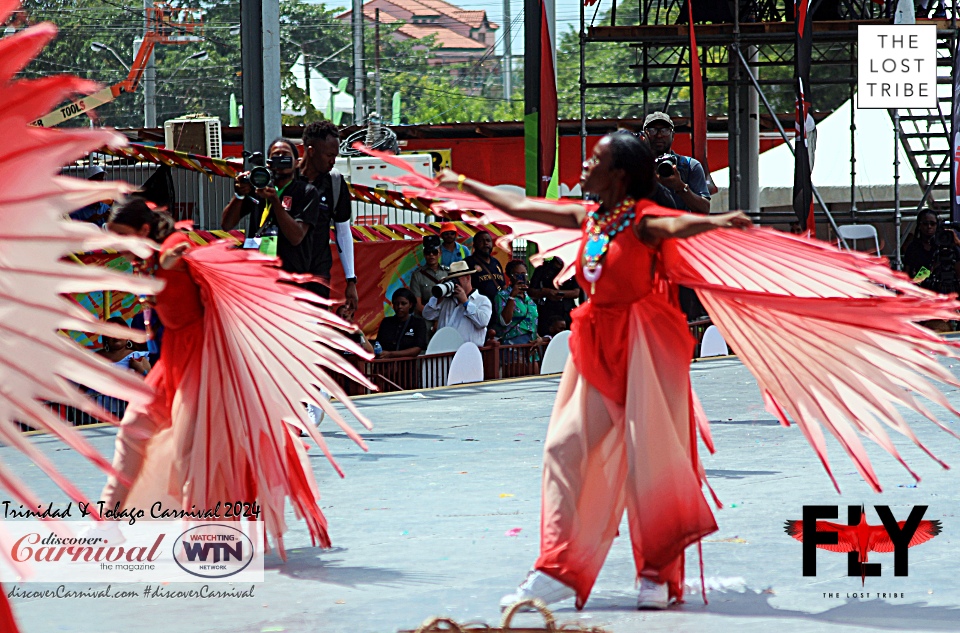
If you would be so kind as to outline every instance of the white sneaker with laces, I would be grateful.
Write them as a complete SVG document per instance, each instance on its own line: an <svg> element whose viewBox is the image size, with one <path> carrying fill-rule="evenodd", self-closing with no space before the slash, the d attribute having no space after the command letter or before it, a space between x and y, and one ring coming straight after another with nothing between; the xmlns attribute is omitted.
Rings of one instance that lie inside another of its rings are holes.
<svg viewBox="0 0 960 633"><path fill-rule="evenodd" d="M519 586L516 591L501 598L500 603L501 610L505 610L520 601L531 599L539 599L548 605L575 597L575 590L542 572L533 570L529 573L527 577Z"/></svg>
<svg viewBox="0 0 960 633"><path fill-rule="evenodd" d="M117 546L127 541L116 522L112 521L102 521L100 522L95 522L81 532L79 536L80 539L92 539L97 538L102 539L103 544L110 546Z"/></svg>
<svg viewBox="0 0 960 633"><path fill-rule="evenodd" d="M670 602L668 588L666 583L658 583L653 580L646 577L641 577L640 587L638 596L637 605L637 609L651 609L662 610L668 608Z"/></svg>

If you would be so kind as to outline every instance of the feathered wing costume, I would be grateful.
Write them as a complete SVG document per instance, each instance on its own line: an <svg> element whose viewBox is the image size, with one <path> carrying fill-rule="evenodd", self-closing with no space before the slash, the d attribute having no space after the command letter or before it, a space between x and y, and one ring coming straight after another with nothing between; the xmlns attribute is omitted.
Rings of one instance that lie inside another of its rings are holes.
<svg viewBox="0 0 960 633"><path fill-rule="evenodd" d="M920 321L957 318L960 302L913 285L906 276L889 268L885 259L837 249L831 244L767 229L753 228L746 230L716 230L685 239L666 240L663 245L662 279L671 284L695 288L712 320L758 382L768 410L786 426L790 417L802 430L836 486L827 457L823 431L824 427L838 440L868 484L879 493L881 487L855 430L870 438L894 456L918 481L889 439L885 426L906 436L946 469L947 465L925 448L896 409L897 405L915 411L958 439L916 396L921 396L960 416L930 379L956 386L960 383L935 357L955 357L959 346L916 324ZM475 222L495 222L512 230L499 240L528 239L540 245L539 257L560 256L566 264L566 277L572 273L582 235L581 230L561 229L533 221L517 220L468 193L441 188L390 155L365 150L411 173L392 181L405 186L404 195L441 201L433 205L439 212L481 215ZM710 451L714 450L706 418L698 404L694 408L699 433ZM679 215L678 210L658 209L656 215Z"/></svg>
<svg viewBox="0 0 960 633"><path fill-rule="evenodd" d="M303 402L317 403L355 441L366 450L365 443L318 391L317 386L338 399L366 426L370 426L328 372L333 371L374 388L339 352L346 351L366 355L338 329L350 326L315 303L321 299L294 283L299 277L280 270L276 259L221 242L189 250L183 258L190 276L200 289L203 309L199 340L192 341L199 349L172 349L168 330L161 359L147 380L158 387L158 397L150 411L163 429L146 448L146 460L125 505L140 508L160 501L175 507L209 509L224 501L259 502L266 529L283 556L284 502L289 499L298 516L305 519L314 544L330 547L326 521L318 507L319 491L299 433L305 429L342 476L319 432L310 422ZM185 237L181 234L166 242L162 248Z"/></svg>
<svg viewBox="0 0 960 633"><path fill-rule="evenodd" d="M707 481L693 442L679 441L698 432L712 453L709 424L689 385L689 371L679 363L693 349L681 315L664 301L681 285L695 288L715 324L757 380L767 407L785 426L792 417L810 442L832 480L823 433L824 427L838 440L870 486L880 492L880 485L856 430L878 443L909 470L888 435L888 429L897 430L929 454L897 410L898 405L919 413L956 437L916 396L921 395L960 416L929 379L958 386L958 382L935 356L955 357L957 346L915 323L926 320L956 318L960 302L916 287L880 259L834 249L833 245L753 227L748 230L716 230L686 239L666 240L656 249L654 287L646 299L630 308L608 306L626 300L608 287L579 309L571 342L571 362L562 379L545 445L541 553L535 567L575 589L579 606L586 601L626 503L638 572L667 584L672 598L683 599L683 548L717 528L699 490ZM407 195L441 201L434 208L464 215L480 213L480 222L496 222L512 229L502 240L525 238L539 243L542 256L560 255L570 268L580 259L583 231L559 229L529 221L518 221L468 193L437 188L433 181L412 173L397 180ZM604 343L610 330L598 334L596 324L617 315L631 315L632 325L612 337L623 345L614 349ZM613 384L626 389L625 409L599 402L593 391L605 392ZM613 428L580 456L563 442L571 436L573 448L606 427ZM680 215L644 202L637 204L637 217ZM634 236L623 235L610 252L636 251ZM637 258L635 286L640 286L651 270ZM608 256L609 275L616 273L615 255ZM691 405L678 413L673 405L686 401ZM633 457L632 468L621 463Z"/></svg>
<svg viewBox="0 0 960 633"><path fill-rule="evenodd" d="M53 25L41 24L0 39L0 155L0 377L0 441L25 453L74 500L86 501L85 496L24 438L15 422L19 421L52 434L108 472L111 466L80 434L41 404L46 401L59 402L109 420L111 416L78 391L75 382L134 403L147 403L153 395L134 374L117 370L107 361L83 350L57 331L62 329L95 332L110 336L137 337L124 327L96 321L93 316L60 295L109 289L151 295L160 287L157 282L112 272L103 268L79 266L62 261L69 253L108 248L148 255L151 250L143 241L110 235L93 226L66 220L67 213L96 201L123 195L121 185L90 182L58 176L61 166L103 146L124 143L124 138L111 131L45 129L28 125L71 95L93 89L93 83L70 77L49 77L33 81L15 77L57 33ZM0 485L27 508L36 508L41 501L17 478L0 463ZM4 593L0 591L0 631L16 631ZM0 21L4 21L17 6L16 0L0 0Z"/></svg>
<svg viewBox="0 0 960 633"><path fill-rule="evenodd" d="M125 144L125 138L113 131L48 129L29 125L69 96L96 90L96 84L66 75L29 80L15 78L56 34L55 26L41 23L0 40L0 228L0 441L25 453L76 502L88 499L22 436L17 421L51 433L115 477L113 467L73 428L42 405L48 401L69 405L114 423L118 421L75 388L77 383L127 401L132 409L157 409L153 391L139 378L82 349L58 331L77 330L137 340L143 337L127 328L99 321L61 295L108 289L136 294L156 294L163 285L157 280L116 273L103 268L77 266L63 260L72 253L109 248L148 257L154 249L143 241L103 232L92 225L66 220L67 213L100 200L118 198L130 190L125 184L93 182L59 176L60 167L102 147ZM291 282L301 281L277 269L276 260L217 244L189 252L184 259L205 300L203 356L207 361L174 396L202 414L194 425L181 414L172 420L177 441L167 443L186 457L173 470L183 487L173 491L176 501L204 507L228 499L260 501L267 530L282 548L283 502L288 496L298 514L305 517L315 541L328 544L316 483L295 427L305 428L332 461L322 439L308 420L302 402L318 402L362 447L362 443L318 391L319 386L339 399L369 427L325 369L343 373L372 387L337 353L343 349L364 354L336 329L350 326L315 305L317 298ZM0 485L27 508L39 507L42 501L0 463ZM0 591L0 632L16 633L17 628L4 592ZM5 21L18 5L17 0L0 0L0 21ZM167 464L164 481L172 481Z"/></svg>

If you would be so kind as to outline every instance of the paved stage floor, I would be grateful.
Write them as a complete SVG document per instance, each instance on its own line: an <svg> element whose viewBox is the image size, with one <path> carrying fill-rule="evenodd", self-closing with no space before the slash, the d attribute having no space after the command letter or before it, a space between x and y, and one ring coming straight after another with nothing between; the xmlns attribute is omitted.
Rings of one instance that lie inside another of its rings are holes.
<svg viewBox="0 0 960 633"><path fill-rule="evenodd" d="M325 551L310 548L305 527L291 516L287 562L268 557L265 583L256 585L254 598L207 600L14 599L13 603L24 633L278 633L282 632L385 633L414 628L430 615L447 615L459 621L499 622L498 599L521 581L537 555L542 444L558 380L553 377L363 398L356 401L375 423L366 455L327 421L322 427L347 478L340 480L316 448L311 451L335 548ZM763 408L755 381L735 358L696 363L692 371L694 386L711 420L718 454L703 456L710 481L727 507L717 513L720 530L702 543L710 604L705 606L695 585L684 605L664 612L636 612L633 565L624 523L586 608L578 614L570 600L555 607L558 620L602 627L613 633L640 631L844 631L960 631L959 470L945 471L907 441L896 440L905 459L924 480L919 484L879 447L867 447L886 492L873 494L836 443L828 439L832 467L844 494L839 496L797 427L783 428ZM846 555L818 551L816 577L803 577L801 545L783 532L784 520L801 518L803 505L841 505L839 522L846 522L846 505L866 504L869 523L881 523L872 505L887 504L901 521L914 505L929 505L925 518L942 520L943 534L909 551L909 576L893 577L893 554L870 554L870 561L882 563L881 578L846 577ZM98 494L105 477L57 441L41 436L31 440L93 497ZM46 500L63 502L67 499L16 451L0 447L0 456ZM960 469L960 442L914 416L910 420L919 437L940 457ZM115 430L109 427L84 431L98 449L110 456ZM696 548L687 552L688 585L700 584ZM536 625L538 617L526 613L514 623ZM949 388L947 397L960 408L960 393ZM895 598L877 599L881 592L903 594ZM846 598L854 593L869 592L869 598Z"/></svg>

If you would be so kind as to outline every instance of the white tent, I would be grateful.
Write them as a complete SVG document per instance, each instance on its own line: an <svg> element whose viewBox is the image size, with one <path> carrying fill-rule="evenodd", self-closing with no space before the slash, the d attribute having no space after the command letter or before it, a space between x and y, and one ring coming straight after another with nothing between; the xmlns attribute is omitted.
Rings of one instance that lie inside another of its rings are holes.
<svg viewBox="0 0 960 633"><path fill-rule="evenodd" d="M886 110L857 109L855 117L856 195L857 203L884 204L892 208L894 199L894 140L893 123ZM850 102L848 101L818 124L815 157L812 181L828 206L833 203L849 204L851 180ZM782 144L759 155L760 208L791 208L794 173L794 157L787 144ZM900 200L918 202L922 194L903 148L898 145L900 156ZM719 191L712 198L711 211L725 211L728 207L729 168L725 168L712 174ZM905 206L904 212L910 215L913 211Z"/></svg>
<svg viewBox="0 0 960 633"><path fill-rule="evenodd" d="M335 90L336 86L314 68L310 68L310 92L311 102L314 108L326 115L328 110L331 93ZM334 107L337 112L352 114L354 109L354 99L352 95L343 92L335 95ZM306 75L302 56L301 55L290 69L296 84L301 89L306 90ZM289 103L284 98L282 113L290 115L304 115L304 109L293 109Z"/></svg>

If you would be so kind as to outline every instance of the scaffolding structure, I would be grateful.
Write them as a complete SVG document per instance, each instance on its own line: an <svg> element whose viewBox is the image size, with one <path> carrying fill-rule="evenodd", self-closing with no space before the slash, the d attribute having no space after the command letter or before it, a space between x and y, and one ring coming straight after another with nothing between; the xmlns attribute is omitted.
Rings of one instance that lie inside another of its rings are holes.
<svg viewBox="0 0 960 633"><path fill-rule="evenodd" d="M730 172L729 207L758 213L759 117L765 111L770 113L785 141L793 138L784 128L793 129L793 116L775 112L769 96L774 92L793 101L796 37L791 0L742 0L707 2L701 0L692 6L705 92L719 104L725 93ZM627 88L642 91L642 113L661 110L681 119L691 115L689 97L680 98L690 85L688 9L685 0L641 0L628 12L601 0L597 7L580 7L580 91L581 155L585 159L588 94ZM952 102L950 73L957 37L955 0L946 0L938 6L932 1L930 11L942 9L946 15L917 22L937 25L940 96L940 111L909 112L891 111L891 124L911 163L903 168L912 170L924 195L919 207L949 208L949 124ZM807 14L813 17L813 33L811 85L813 105L817 109L817 90L826 87L846 87L851 100L857 87L857 38L859 25L890 25L897 0L879 4L871 0L813 0ZM855 125L851 114L850 137L851 148L849 204L828 206L818 195L817 220L853 224L866 212L874 222L892 219L893 209L857 209ZM633 63L618 70L616 81L592 80L586 60L592 49L612 44L631 48ZM778 218L758 216L761 222L790 221L786 213ZM607 24L596 23L600 7L608 12ZM891 146L891 161L898 154Z"/></svg>

